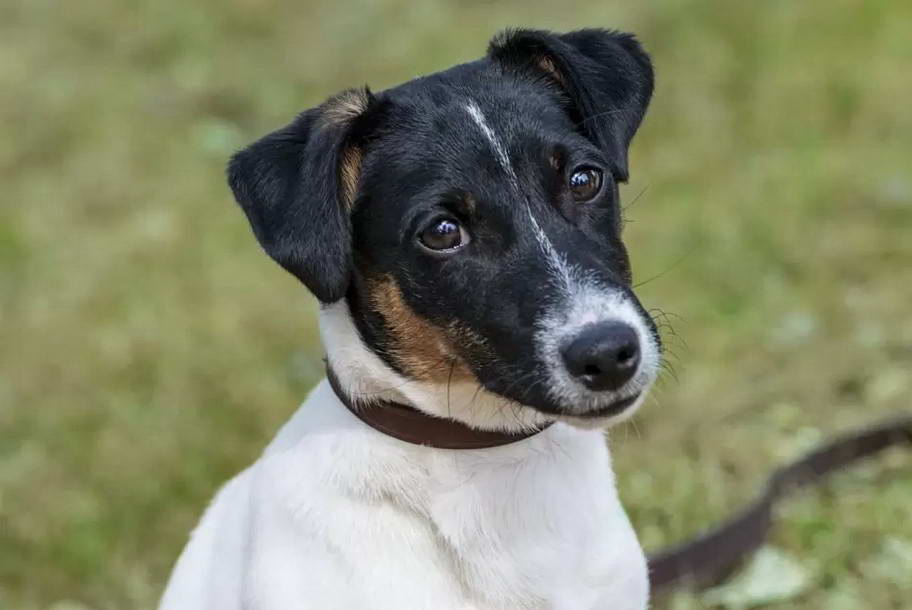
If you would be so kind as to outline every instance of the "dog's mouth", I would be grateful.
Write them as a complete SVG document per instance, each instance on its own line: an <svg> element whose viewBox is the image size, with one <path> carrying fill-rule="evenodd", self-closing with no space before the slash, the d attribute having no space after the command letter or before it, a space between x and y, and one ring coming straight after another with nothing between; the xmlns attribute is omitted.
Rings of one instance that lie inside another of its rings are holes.
<svg viewBox="0 0 912 610"><path fill-rule="evenodd" d="M578 421L592 421L620 416L633 407L642 395L641 391L629 396L613 400L608 403L601 402L596 406L588 408L577 405L574 409L528 405L532 409L549 416L555 416L559 418L567 418Z"/></svg>
<svg viewBox="0 0 912 610"><path fill-rule="evenodd" d="M585 419L596 419L616 416L620 415L629 408L634 405L641 395L639 392L634 395L614 401L607 405L589 411L573 413L574 417Z"/></svg>

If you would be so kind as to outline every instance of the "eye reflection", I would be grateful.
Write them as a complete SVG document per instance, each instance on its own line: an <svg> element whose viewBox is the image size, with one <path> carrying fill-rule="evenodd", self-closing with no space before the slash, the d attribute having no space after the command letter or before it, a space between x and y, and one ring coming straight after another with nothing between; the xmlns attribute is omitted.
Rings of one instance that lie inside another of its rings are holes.
<svg viewBox="0 0 912 610"><path fill-rule="evenodd" d="M595 168L582 168L576 170L570 177L568 184L571 193L575 201L581 203L589 201L595 197L601 190L602 176L601 171Z"/></svg>
<svg viewBox="0 0 912 610"><path fill-rule="evenodd" d="M468 235L459 223L455 220L451 218L443 218L437 220L419 234L419 240L426 248L437 251L441 251L454 250L465 245L468 241Z"/></svg>

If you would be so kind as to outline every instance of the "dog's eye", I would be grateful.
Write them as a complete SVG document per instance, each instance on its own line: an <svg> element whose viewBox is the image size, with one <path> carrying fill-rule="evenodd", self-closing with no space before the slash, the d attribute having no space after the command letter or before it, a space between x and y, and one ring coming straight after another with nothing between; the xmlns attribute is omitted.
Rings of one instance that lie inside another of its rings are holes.
<svg viewBox="0 0 912 610"><path fill-rule="evenodd" d="M602 174L600 170L590 167L588 168L580 168L574 171L569 180L568 185L574 200L580 203L586 202L591 200L601 191L602 178Z"/></svg>
<svg viewBox="0 0 912 610"><path fill-rule="evenodd" d="M454 250L467 244L468 242L468 234L456 220L449 218L443 218L435 221L420 233L419 238L420 242L426 247L432 250L439 251L445 251Z"/></svg>

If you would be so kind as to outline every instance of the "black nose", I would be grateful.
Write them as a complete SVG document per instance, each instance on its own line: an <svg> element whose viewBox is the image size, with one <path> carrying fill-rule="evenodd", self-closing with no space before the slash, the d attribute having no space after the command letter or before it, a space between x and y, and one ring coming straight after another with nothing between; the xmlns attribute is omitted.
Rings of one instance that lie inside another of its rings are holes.
<svg viewBox="0 0 912 610"><path fill-rule="evenodd" d="M640 360L639 342L635 330L627 324L616 322L589 325L564 346L561 351L568 372L593 391L615 390L631 379L638 367Z"/></svg>

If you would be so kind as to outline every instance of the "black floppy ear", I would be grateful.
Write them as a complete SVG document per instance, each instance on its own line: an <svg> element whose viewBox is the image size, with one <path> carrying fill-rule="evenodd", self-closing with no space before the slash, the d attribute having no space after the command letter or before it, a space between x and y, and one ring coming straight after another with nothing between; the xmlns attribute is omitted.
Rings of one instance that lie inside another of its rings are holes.
<svg viewBox="0 0 912 610"><path fill-rule="evenodd" d="M349 283L352 261L350 210L360 170L361 150L354 136L356 124L375 100L368 89L345 91L318 107L304 112L288 125L268 135L234 155L228 166L228 181L236 199L244 211L260 244L273 259L303 282L320 301L327 303L337 301L345 295Z"/></svg>
<svg viewBox="0 0 912 610"><path fill-rule="evenodd" d="M579 126L582 132L598 146L610 154L615 163L614 172L618 180L627 181L627 152L630 141L640 125L653 91L654 77L650 59L633 35L609 30L585 29L559 35L544 31L519 29L501 32L491 42L487 56L509 69L528 70L547 75L568 97L570 116Z"/></svg>

